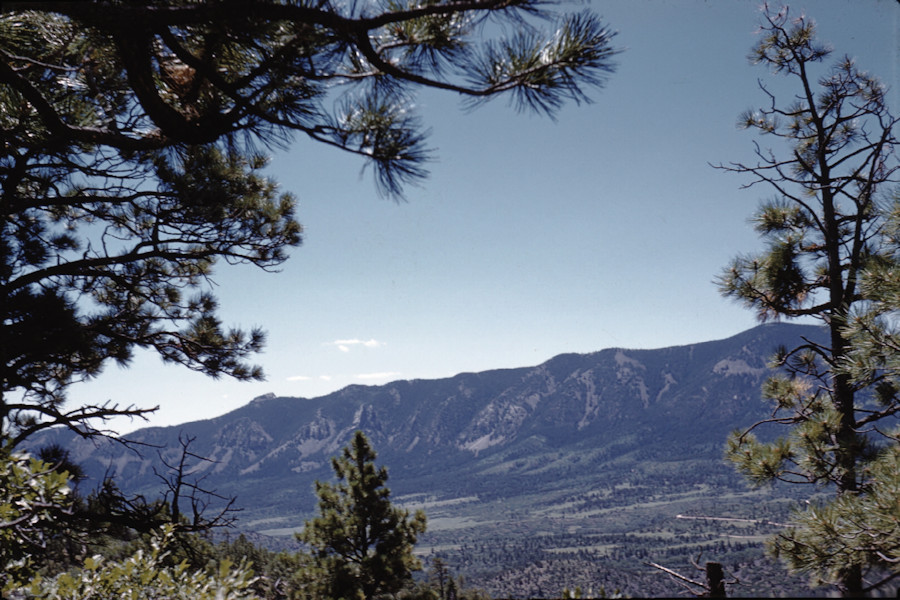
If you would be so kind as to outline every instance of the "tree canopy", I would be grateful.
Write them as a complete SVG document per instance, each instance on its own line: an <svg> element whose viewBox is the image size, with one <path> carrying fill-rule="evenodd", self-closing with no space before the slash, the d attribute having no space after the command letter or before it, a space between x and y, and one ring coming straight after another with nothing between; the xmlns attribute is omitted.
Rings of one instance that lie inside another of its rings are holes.
<svg viewBox="0 0 900 600"><path fill-rule="evenodd" d="M67 386L97 376L110 360L127 365L137 347L153 350L164 359L213 376L259 379L264 373L249 360L264 344L264 332L225 327L217 316L217 302L208 284L216 264L248 263L267 270L276 269L302 240L293 198L265 174L265 151L290 144L297 135L359 155L373 168L379 191L400 197L404 185L426 177L427 131L412 109L416 89L433 88L461 95L473 105L507 95L516 107L553 115L565 101L588 101L587 88L601 86L613 68L612 34L591 11L556 15L549 3L538 0L397 1L253 0L120 2L94 1L5 2L0 5L0 319L0 427L18 443L46 426L67 425L87 436L103 431L95 424L115 415L141 416L149 409L106 402L72 408L64 405Z"/></svg>
<svg viewBox="0 0 900 600"><path fill-rule="evenodd" d="M411 572L422 568L420 562L412 553L417 537L426 530L426 515L420 510L411 515L408 511L392 505L389 498L390 492L386 486L387 470L383 467L377 468L374 462L376 455L363 432L357 430L352 441L342 452L342 456L332 459L333 468L339 480L337 484L316 482L316 492L319 498L319 515L306 523L304 529L297 537L312 548L311 561L306 573L306 592L310 598L370 599L381 594L395 593L411 580Z"/></svg>
<svg viewBox="0 0 900 600"><path fill-rule="evenodd" d="M762 253L738 257L719 279L723 293L755 310L761 320L813 317L827 327L828 341L798 340L797 347L780 349L772 363L779 371L766 382L762 394L773 403L772 417L732 436L727 454L751 481L762 484L776 480L819 485L835 493L831 500L797 514L796 526L775 537L772 549L795 570L811 574L817 583L833 583L847 596L856 596L885 582L863 583L868 569L896 569L894 533L871 534L891 518L874 514L871 509L883 505L884 488L880 479L887 471L878 462L895 460L897 435L889 430L891 420L900 410L896 361L896 299L883 284L885 276L895 280L900 264L896 246L897 141L893 129L898 122L885 105L885 87L846 56L827 68L820 66L833 52L816 39L814 23L804 16L793 18L787 9L765 12L760 41L751 54L752 60L793 81L795 93L786 103L762 85L767 104L742 116L741 123L773 141L775 149L756 148L757 164L724 164L720 168L751 177L747 187L764 186L773 197L762 202L753 223L766 244ZM768 424L787 425L790 432L770 442L762 442L754 434ZM854 526L836 525L835 520L862 517Z"/></svg>

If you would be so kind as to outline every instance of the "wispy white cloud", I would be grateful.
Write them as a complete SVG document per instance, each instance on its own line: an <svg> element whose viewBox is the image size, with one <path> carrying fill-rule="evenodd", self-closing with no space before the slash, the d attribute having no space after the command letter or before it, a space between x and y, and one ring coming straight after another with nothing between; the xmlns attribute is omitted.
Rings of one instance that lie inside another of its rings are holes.
<svg viewBox="0 0 900 600"><path fill-rule="evenodd" d="M366 380L375 379L392 379L397 378L402 374L399 372L377 372L371 373L358 374L354 376L358 379L362 379Z"/></svg>
<svg viewBox="0 0 900 600"><path fill-rule="evenodd" d="M322 374L315 377L310 376L300 375L290 376L286 378L286 381L296 382L297 381L307 381L318 380L327 382L333 380L331 375Z"/></svg>
<svg viewBox="0 0 900 600"><path fill-rule="evenodd" d="M358 346L369 348L376 348L384 346L385 344L374 339L362 340L354 338L355 339L344 339L336 340L327 344L335 346L343 352L350 352L351 347Z"/></svg>

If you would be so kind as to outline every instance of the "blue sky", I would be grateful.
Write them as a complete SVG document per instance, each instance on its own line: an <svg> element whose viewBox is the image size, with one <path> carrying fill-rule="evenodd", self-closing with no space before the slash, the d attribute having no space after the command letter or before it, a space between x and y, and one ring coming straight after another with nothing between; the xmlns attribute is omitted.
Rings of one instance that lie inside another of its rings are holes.
<svg viewBox="0 0 900 600"><path fill-rule="evenodd" d="M436 150L429 180L408 190L406 203L380 198L358 159L298 138L289 150L274 156L270 173L298 198L304 241L278 274L221 265L214 277L225 323L244 327L261 326L270 334L266 351L257 357L269 377L260 384L213 380L141 353L127 370L110 365L96 381L72 387L70 402L104 401L160 407L150 425L170 425L222 415L265 393L313 398L352 384L379 385L395 379L440 378L462 372L535 365L563 352L591 352L610 347L654 348L726 338L755 325L753 314L720 296L712 280L733 256L759 247L747 220L766 189L740 190L745 179L713 169L708 163L752 161L753 133L736 128L738 114L765 102L758 79L790 93L784 82L746 60L761 16L757 0L599 0L590 4L618 34L614 44L623 50L605 89L591 92L594 104L565 106L556 119L517 113L500 98L472 112L464 111L457 96L428 92L418 98L417 108L432 132L430 143ZM900 5L893 0L807 0L789 3L793 15L803 11L818 22L819 38L833 44L836 56L847 54L891 87L890 104L899 112ZM115 424L124 433L146 423L124 421Z"/></svg>

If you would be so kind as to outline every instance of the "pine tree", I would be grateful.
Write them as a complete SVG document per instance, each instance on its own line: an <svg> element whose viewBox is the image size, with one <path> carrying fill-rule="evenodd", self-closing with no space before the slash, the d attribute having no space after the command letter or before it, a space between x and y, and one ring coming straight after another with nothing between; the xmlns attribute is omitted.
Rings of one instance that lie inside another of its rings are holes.
<svg viewBox="0 0 900 600"><path fill-rule="evenodd" d="M829 341L800 340L795 348L780 348L772 363L777 372L764 383L763 396L774 404L772 417L732 436L726 454L753 483L762 484L776 480L812 484L833 491L832 499L796 514L795 526L774 538L771 549L794 570L811 574L817 583L834 583L845 596L856 596L880 584L864 585L864 573L871 568L893 567L896 550L881 554L863 532L867 526L879 531L885 522L872 517L868 506L881 495L877 461L893 460L897 436L880 434L883 420L900 411L897 394L881 363L863 360L864 348L874 348L866 326L883 321L875 310L880 273L896 273L900 265L889 217L893 209L887 188L896 182L897 166L893 128L898 122L885 107L885 87L846 56L827 69L818 66L832 54L830 49L816 40L814 23L806 17L791 18L786 8L776 13L766 10L760 39L750 58L793 80L797 90L790 103L782 105L762 83L768 106L744 115L741 123L778 143L777 150L756 149L756 165L730 164L718 168L750 176L748 186L767 186L776 196L762 204L753 221L766 246L759 255L738 257L719 280L723 293L755 310L762 321L786 318L812 317L824 323ZM768 423L789 426L789 433L770 442L762 442L753 434ZM835 523L846 517L867 524L853 537ZM884 305L882 312L899 307L895 296Z"/></svg>
<svg viewBox="0 0 900 600"><path fill-rule="evenodd" d="M306 523L304 530L296 537L312 548L311 561L303 578L307 581L306 593L311 597L353 600L359 598L370 599L379 594L398 592L410 580L412 572L421 569L421 563L412 553L417 537L426 530L426 516L420 509L410 516L408 511L392 505L389 498L390 492L385 485L388 475L385 467L376 468L374 462L376 455L363 432L357 430L350 445L344 449L341 456L331 461L339 482L335 484L317 482L316 491L319 501L319 515Z"/></svg>
<svg viewBox="0 0 900 600"><path fill-rule="evenodd" d="M432 88L461 95L476 104L502 95L516 106L552 114L566 101L588 101L587 88L602 86L613 65L612 33L589 10L565 16L539 0L405 0L333 2L327 0L111 1L0 2L0 428L17 444L43 428L63 424L86 436L105 432L95 424L119 415L142 416L149 408L106 403L66 407L66 390L71 384L95 377L112 361L126 366L138 348L156 352L165 360L210 375L259 380L263 371L249 360L264 345L264 332L223 326L209 281L216 265L246 263L268 270L278 267L301 240L294 199L263 173L268 149L287 146L296 137L348 151L373 167L379 191L398 197L406 184L422 180L431 151L411 100L417 90ZM511 24L507 38L502 27L483 27L487 20ZM541 16L554 25L551 31L541 30Z"/></svg>

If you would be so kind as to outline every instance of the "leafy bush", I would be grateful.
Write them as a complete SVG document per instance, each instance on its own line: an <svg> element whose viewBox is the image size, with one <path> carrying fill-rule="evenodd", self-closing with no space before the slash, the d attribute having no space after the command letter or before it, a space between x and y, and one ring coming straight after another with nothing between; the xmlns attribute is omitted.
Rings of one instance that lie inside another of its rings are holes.
<svg viewBox="0 0 900 600"><path fill-rule="evenodd" d="M122 561L107 561L99 556L87 558L81 569L61 574L53 578L35 577L31 583L18 591L19 598L82 600L113 598L126 598L130 600L156 600L162 598L169 600L248 600L258 598L250 589L256 579L246 560L237 565L226 559L220 562L217 569L212 572L201 570L191 571L185 560L173 566L163 566L169 554L168 548L175 538L175 528L167 524L153 538L149 551L140 550Z"/></svg>

